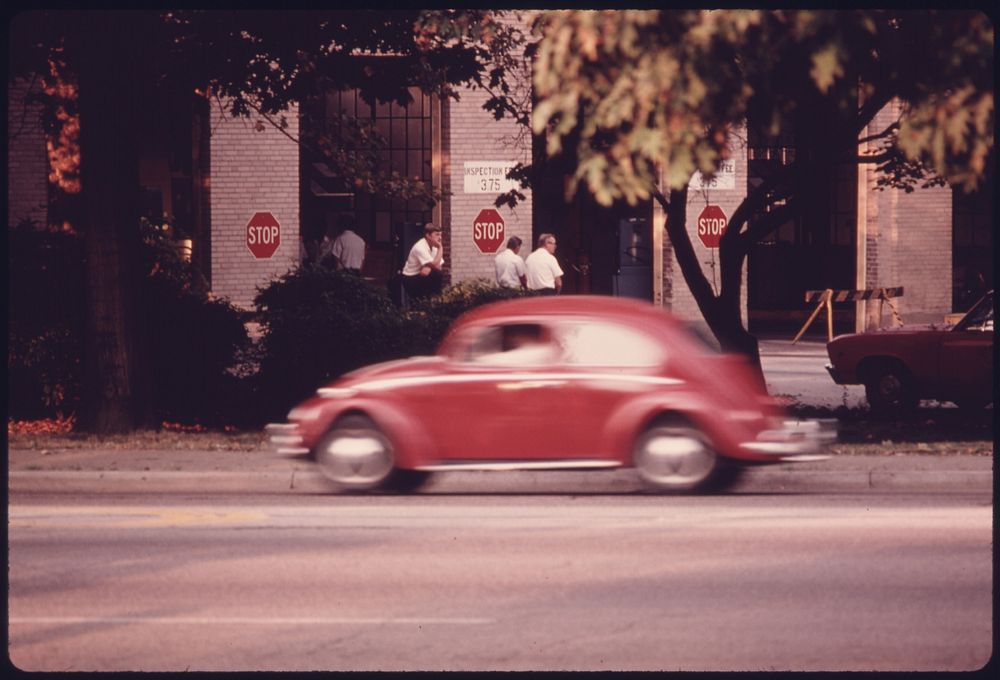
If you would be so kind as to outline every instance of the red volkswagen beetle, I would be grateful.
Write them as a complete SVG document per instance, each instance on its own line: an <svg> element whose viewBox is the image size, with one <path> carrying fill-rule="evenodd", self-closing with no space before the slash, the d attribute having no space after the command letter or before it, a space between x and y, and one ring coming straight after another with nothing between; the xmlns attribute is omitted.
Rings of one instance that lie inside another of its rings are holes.
<svg viewBox="0 0 1000 680"><path fill-rule="evenodd" d="M383 363L353 371L325 387L288 414L288 423L268 426L272 441L282 452L308 452L329 478L343 489L364 490L380 487L414 489L429 472L448 470L568 469L635 466L641 478L657 491L689 491L723 487L743 465L811 458L835 434L825 421L787 421L779 407L758 385L743 358L716 353L664 311L646 302L601 296L566 296L517 299L479 307L457 319L435 355Z"/></svg>

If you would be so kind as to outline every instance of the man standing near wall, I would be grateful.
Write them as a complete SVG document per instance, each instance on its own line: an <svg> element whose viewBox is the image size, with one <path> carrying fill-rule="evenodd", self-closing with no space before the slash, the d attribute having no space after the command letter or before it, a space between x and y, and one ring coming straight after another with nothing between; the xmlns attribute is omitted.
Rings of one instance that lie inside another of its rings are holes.
<svg viewBox="0 0 1000 680"><path fill-rule="evenodd" d="M555 236L550 233L543 233L538 238L536 250L529 255L525 262L526 270L526 281L528 289L538 294L547 295L554 295L561 292L563 271L554 255L557 244Z"/></svg>
<svg viewBox="0 0 1000 680"><path fill-rule="evenodd" d="M347 214L339 216L338 225L339 234L334 240L330 248L330 253L337 269L360 274L366 253L366 244L363 238L353 231L354 223L354 218Z"/></svg>
<svg viewBox="0 0 1000 680"><path fill-rule="evenodd" d="M513 288L526 288L526 270L524 260L518 255L522 244L522 239L513 235L507 242L507 247L495 259L496 282L502 287Z"/></svg>
<svg viewBox="0 0 1000 680"><path fill-rule="evenodd" d="M442 269L444 264L442 234L442 228L432 223L427 223L424 228L424 237L418 240L412 247L402 270L402 277L403 287L409 297L413 299L418 299L432 296L438 294L442 290L443 279Z"/></svg>

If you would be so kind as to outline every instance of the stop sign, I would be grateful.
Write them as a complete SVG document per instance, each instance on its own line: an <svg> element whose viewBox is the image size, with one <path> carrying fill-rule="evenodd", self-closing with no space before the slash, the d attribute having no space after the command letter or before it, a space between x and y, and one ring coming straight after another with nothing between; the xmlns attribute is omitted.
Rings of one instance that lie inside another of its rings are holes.
<svg viewBox="0 0 1000 680"><path fill-rule="evenodd" d="M247 224L246 229L246 245L255 258L262 259L271 258L280 244L280 224L270 212L256 212Z"/></svg>
<svg viewBox="0 0 1000 680"><path fill-rule="evenodd" d="M697 232L700 239L705 246L709 248L718 248L721 236L725 233L727 226L727 217L720 207L716 205L707 205L700 214L697 221Z"/></svg>
<svg viewBox="0 0 1000 680"><path fill-rule="evenodd" d="M480 252L486 254L496 252L504 241L505 231L505 222L496 209L482 209L474 221L473 228L473 240Z"/></svg>

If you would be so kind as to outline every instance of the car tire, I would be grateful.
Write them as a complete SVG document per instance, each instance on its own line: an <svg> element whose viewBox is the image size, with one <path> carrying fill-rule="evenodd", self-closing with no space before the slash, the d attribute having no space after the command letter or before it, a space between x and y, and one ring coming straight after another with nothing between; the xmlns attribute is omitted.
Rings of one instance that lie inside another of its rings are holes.
<svg viewBox="0 0 1000 680"><path fill-rule="evenodd" d="M657 421L639 435L633 449L633 463L647 487L657 492L676 493L719 491L731 485L739 475L741 468L720 457L705 434L689 422L678 419Z"/></svg>
<svg viewBox="0 0 1000 680"><path fill-rule="evenodd" d="M909 414L915 410L919 401L915 391L912 379L907 371L897 364L883 364L874 368L870 373L865 382L865 390L867 399L872 412L879 415L894 416Z"/></svg>
<svg viewBox="0 0 1000 680"><path fill-rule="evenodd" d="M395 467L395 455L392 443L371 418L363 415L350 415L340 418L316 446L313 457L323 474L341 490L350 491L368 491L378 489L409 491L416 489L427 477L427 473L411 470L401 470Z"/></svg>

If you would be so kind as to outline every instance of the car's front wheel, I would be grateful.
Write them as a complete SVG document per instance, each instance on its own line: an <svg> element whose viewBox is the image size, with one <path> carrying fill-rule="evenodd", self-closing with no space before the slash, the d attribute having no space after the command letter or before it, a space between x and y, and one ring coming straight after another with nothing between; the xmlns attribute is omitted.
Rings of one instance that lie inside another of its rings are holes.
<svg viewBox="0 0 1000 680"><path fill-rule="evenodd" d="M425 479L428 474L417 471L397 469L393 446L390 440L369 417L362 415L349 415L337 421L328 433L320 440L314 451L314 458L324 475L342 489L352 491L365 491L380 488L388 488L405 491L416 489Z"/></svg>
<svg viewBox="0 0 1000 680"><path fill-rule="evenodd" d="M912 380L906 370L899 365L891 364L884 364L874 368L870 373L865 383L866 396L873 413L885 415L903 415L915 409L918 403Z"/></svg>
<svg viewBox="0 0 1000 680"><path fill-rule="evenodd" d="M637 438L633 451L633 462L642 480L652 489L663 492L682 492L718 490L733 482L739 470L719 456L704 433L691 424L675 419L655 423Z"/></svg>

